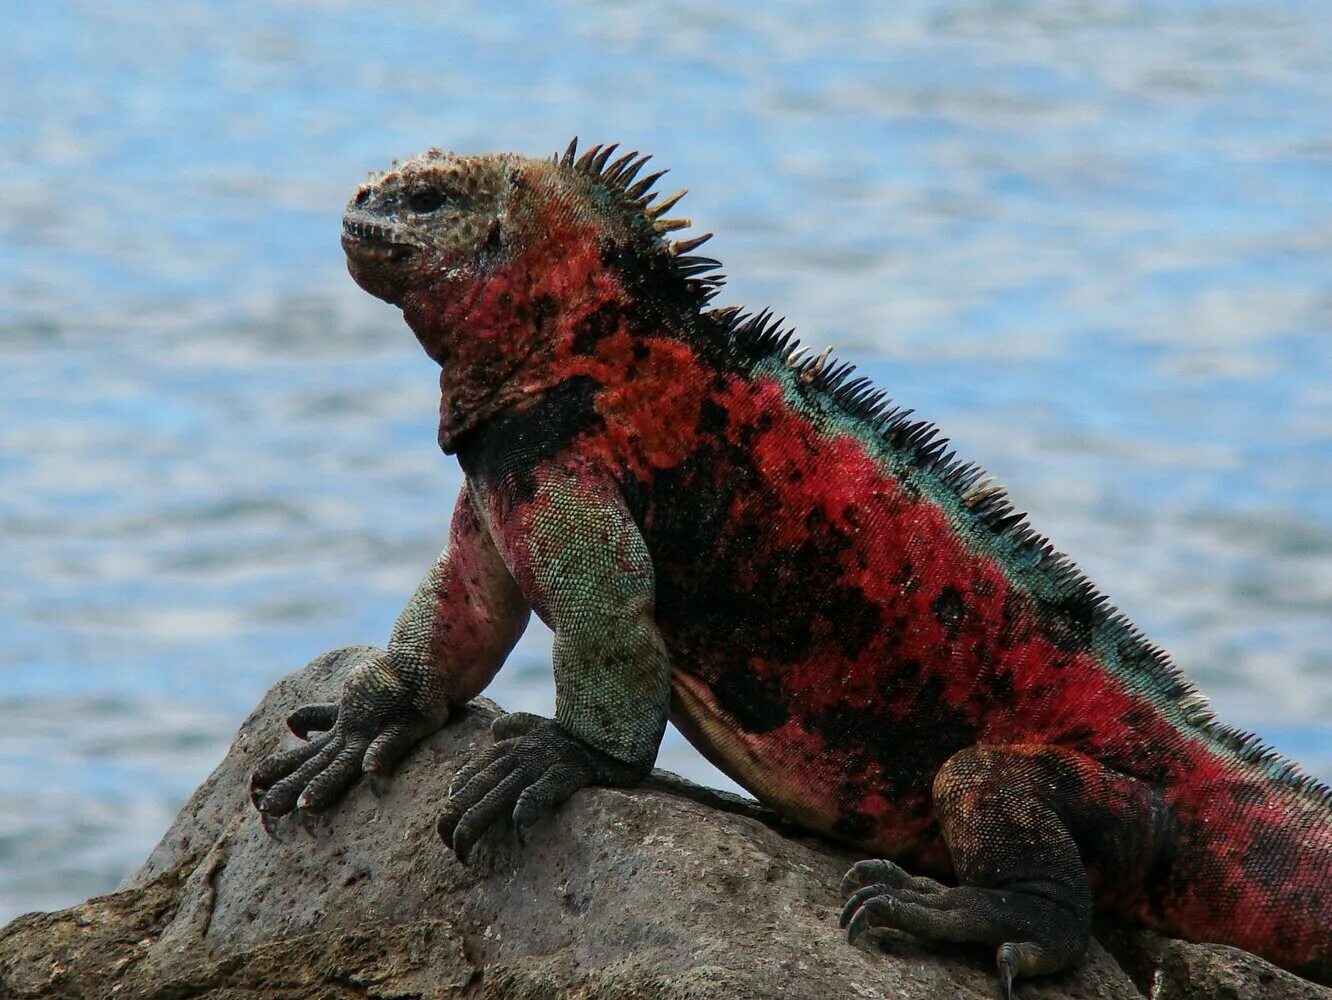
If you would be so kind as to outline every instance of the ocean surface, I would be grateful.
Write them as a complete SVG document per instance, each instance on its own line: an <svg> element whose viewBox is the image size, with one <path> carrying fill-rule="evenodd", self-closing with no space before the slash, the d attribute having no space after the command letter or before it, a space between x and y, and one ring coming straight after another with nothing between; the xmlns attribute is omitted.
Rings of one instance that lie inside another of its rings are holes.
<svg viewBox="0 0 1332 1000"><path fill-rule="evenodd" d="M562 3L144 2L23 4L2 0L0 115L0 920L110 890L140 862L274 680L331 646L385 640L395 616L442 545L460 473L435 447L436 374L393 309L362 294L346 276L338 243L341 206L367 172L428 146L549 154L577 135L652 151L692 193L683 204L732 277L719 302L775 307L817 348L830 343L1006 483L1021 508L1202 685L1223 717L1252 729L1326 779L1332 776L1332 6L1323 0L1238 2ZM550 711L549 635L535 626L489 692L507 708ZM673 732L660 762L699 780L725 783Z"/></svg>

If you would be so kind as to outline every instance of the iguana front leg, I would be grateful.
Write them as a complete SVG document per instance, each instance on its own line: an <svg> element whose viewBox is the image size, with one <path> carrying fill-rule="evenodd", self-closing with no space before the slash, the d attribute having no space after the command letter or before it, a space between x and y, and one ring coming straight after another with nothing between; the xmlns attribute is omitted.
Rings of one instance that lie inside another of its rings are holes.
<svg viewBox="0 0 1332 1000"><path fill-rule="evenodd" d="M298 809L319 812L333 803L364 773L374 777L387 775L415 743L447 722L452 711L479 693L491 680L525 628L530 609L478 516L469 488L464 485L455 507L448 548L428 574L395 624L387 650L369 653L347 676L338 703L302 706L288 720L289 727L304 740L313 731L327 731L302 746L268 756L251 777L251 800L267 820Z"/></svg>
<svg viewBox="0 0 1332 1000"><path fill-rule="evenodd" d="M654 574L647 546L612 480L592 467L552 464L520 477L509 477L480 489L494 537L523 593L555 634L553 661L557 693L555 720L526 716L501 718L493 728L498 742L481 754L456 777L451 798L437 825L442 837L463 861L485 828L510 813L521 836L534 821L586 785L628 785L644 778L653 765L665 726L670 693L667 653L653 618Z"/></svg>

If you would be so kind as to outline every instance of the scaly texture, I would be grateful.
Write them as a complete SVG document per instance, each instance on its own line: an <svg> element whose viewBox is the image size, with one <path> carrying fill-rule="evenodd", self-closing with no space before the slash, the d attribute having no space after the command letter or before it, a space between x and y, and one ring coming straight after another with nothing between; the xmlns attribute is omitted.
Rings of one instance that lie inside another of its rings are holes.
<svg viewBox="0 0 1332 1000"><path fill-rule="evenodd" d="M298 733L332 727L308 747L270 759L255 774L255 801L268 817L327 807L362 771L381 772L410 742L489 682L533 610L555 631L556 719L516 723L461 777L440 828L462 857L486 826L513 814L521 833L580 786L635 781L650 768L668 715L708 757L762 800L810 828L884 855L847 873L845 921L854 933L878 926L994 947L1001 980L1067 968L1084 950L1093 909L1192 939L1237 944L1320 981L1332 980L1332 793L1252 737L1217 723L1187 679L1012 509L1003 491L973 466L956 461L933 427L894 407L846 364L807 355L772 316L708 307L721 282L716 261L692 254L707 237L671 244L665 234L688 225L655 203L645 157L596 146L578 158L574 145L550 161L428 152L371 179L347 206L343 242L352 276L368 291L396 305L441 372L440 442L467 473L449 549L399 620L388 654L352 676L339 706L311 706L291 720Z"/></svg>

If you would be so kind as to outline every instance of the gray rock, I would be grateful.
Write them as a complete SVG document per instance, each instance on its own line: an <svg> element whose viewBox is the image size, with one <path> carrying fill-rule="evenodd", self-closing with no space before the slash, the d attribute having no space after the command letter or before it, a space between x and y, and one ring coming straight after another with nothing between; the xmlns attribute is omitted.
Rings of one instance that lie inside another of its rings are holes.
<svg viewBox="0 0 1332 1000"><path fill-rule="evenodd" d="M1148 931L1116 925L1098 927L1096 935L1150 1000L1326 1000L1332 996L1332 990L1312 983L1239 949L1215 944L1200 945L1169 938Z"/></svg>
<svg viewBox="0 0 1332 1000"><path fill-rule="evenodd" d="M360 784L327 817L313 837L288 822L277 841L266 836L247 798L247 774L284 734L283 718L300 703L333 699L349 658L331 653L279 683L241 728L225 760L191 798L145 863L116 893L61 912L21 916L0 933L0 998L112 997L312 1000L316 998L651 998L988 998L999 996L990 953L887 935L876 948L851 947L837 926L839 879L856 855L800 833L748 801L699 788L660 772L643 788L582 790L519 846L508 830L491 831L465 867L439 842L433 824L450 779L469 750L486 742L496 707L486 701L419 746L379 800ZM1243 953L1164 942L1157 954L1125 934L1118 947L1145 990L1164 983L1161 1000L1203 996L1332 997ZM1110 954L1095 942L1076 972L1020 985L1024 1000L1067 998L1139 1000L1144 994ZM1263 992L1189 993L1190 984L1233 981ZM1287 980L1310 992L1281 992Z"/></svg>

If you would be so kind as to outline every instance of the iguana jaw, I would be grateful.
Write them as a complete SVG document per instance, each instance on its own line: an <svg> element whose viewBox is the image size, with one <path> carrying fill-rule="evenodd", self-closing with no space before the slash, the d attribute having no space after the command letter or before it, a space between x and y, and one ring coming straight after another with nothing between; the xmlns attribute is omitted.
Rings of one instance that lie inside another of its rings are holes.
<svg viewBox="0 0 1332 1000"><path fill-rule="evenodd" d="M400 261L415 255L420 248L397 237L391 228L375 222L345 216L343 225L342 246L348 258L349 268L359 264L372 264L387 261Z"/></svg>
<svg viewBox="0 0 1332 1000"><path fill-rule="evenodd" d="M425 248L403 228L350 211L344 217L341 241L350 275L366 292L396 305L412 281L413 273L424 265Z"/></svg>

